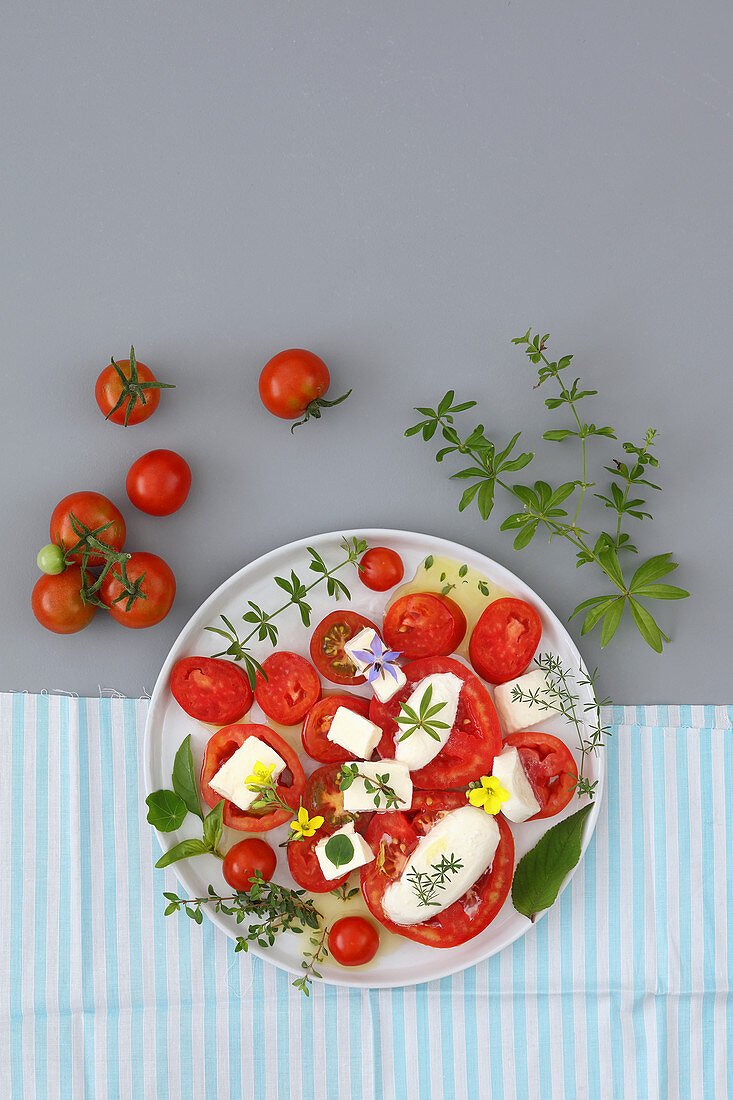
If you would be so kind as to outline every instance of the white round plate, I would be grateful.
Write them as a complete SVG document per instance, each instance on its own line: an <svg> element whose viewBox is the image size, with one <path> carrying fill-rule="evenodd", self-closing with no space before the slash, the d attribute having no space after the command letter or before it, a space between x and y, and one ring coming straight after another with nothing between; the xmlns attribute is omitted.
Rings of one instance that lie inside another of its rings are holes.
<svg viewBox="0 0 733 1100"><path fill-rule="evenodd" d="M307 545L315 548L330 567L343 559L342 538L362 537L371 545L389 545L401 555L407 583L428 555L457 559L487 576L490 581L536 607L542 618L543 630L539 651L556 653L567 667L583 668L581 658L566 629L546 604L514 574L485 556L453 542L421 534L378 529L329 533L294 542L269 553L242 568L216 590L193 615L173 645L157 679L152 696L145 733L144 762L146 793L170 786L174 755L186 735L190 734L197 769L212 729L189 718L172 697L168 685L173 663L187 655L212 655L225 647L222 639L204 628L217 624L222 611L238 628L249 599L269 611L283 604L283 594L273 581L275 576L289 577L291 568L307 583L316 576L308 571ZM342 968L329 959L318 968L326 982L357 987L389 987L415 984L453 974L500 951L530 929L532 923L513 908L510 896L496 918L482 933L465 944L447 949L434 949L394 936L389 949L364 968ZM181 861L169 867L179 880L184 896L205 896L209 882L223 893L226 888L219 859L208 854ZM302 973L300 951L309 938L285 933L267 950L251 945L252 952L294 974ZM338 572L353 596L349 606L379 622L389 593L371 593L357 578L354 566ZM280 647L307 655L311 630L304 628L297 611L292 607L277 618ZM515 839L517 860L535 844L550 825L579 808L575 798L564 813L550 822L536 821L511 826ZM595 802L584 826L583 852L596 825L604 782L604 756L591 753L585 772L597 783ZM311 591L312 627L337 606L321 584ZM576 729L560 717L552 717L541 728L562 737L575 754L579 748ZM194 834L191 814L179 831L158 836L166 849ZM232 939L243 931L232 918L206 913ZM284 850L279 848L275 881L292 886ZM581 705L593 703L591 689L579 687ZM252 646L254 654L263 660L270 648L264 643ZM277 843L287 834L286 826L268 835ZM302 759L307 772L319 766L303 754ZM251 721L267 721L254 704ZM348 690L368 694L363 688Z"/></svg>

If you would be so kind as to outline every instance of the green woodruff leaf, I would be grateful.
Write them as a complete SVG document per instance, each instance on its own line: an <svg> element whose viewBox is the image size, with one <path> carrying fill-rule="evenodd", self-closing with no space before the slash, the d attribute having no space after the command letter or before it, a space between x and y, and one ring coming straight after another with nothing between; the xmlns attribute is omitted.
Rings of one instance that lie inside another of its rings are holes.
<svg viewBox="0 0 733 1100"><path fill-rule="evenodd" d="M589 804L551 828L540 840L535 847L522 858L516 868L512 888L512 899L515 909L533 921L537 915L550 907L554 902L567 875L577 864L580 858L584 823L593 805Z"/></svg>

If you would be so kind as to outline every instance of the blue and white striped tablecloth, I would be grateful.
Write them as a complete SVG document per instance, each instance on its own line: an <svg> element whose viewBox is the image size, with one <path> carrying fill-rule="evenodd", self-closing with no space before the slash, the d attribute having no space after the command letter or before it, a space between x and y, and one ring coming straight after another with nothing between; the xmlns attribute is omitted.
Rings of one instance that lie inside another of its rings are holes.
<svg viewBox="0 0 733 1100"><path fill-rule="evenodd" d="M733 873L733 707L673 706L609 708L608 789L594 839L574 881L548 916L499 956L453 977L407 989L362 992L318 985L309 1000L290 988L290 976L255 958L234 955L230 941L207 921L199 928L184 916L162 917L161 891L174 882L153 868L159 846L145 819L139 764L147 701L0 694L2 837L6 889L0 911L0 1097L244 1098L401 1098L717 1097L733 1096L733 1024L729 995L732 955L730 884Z"/></svg>

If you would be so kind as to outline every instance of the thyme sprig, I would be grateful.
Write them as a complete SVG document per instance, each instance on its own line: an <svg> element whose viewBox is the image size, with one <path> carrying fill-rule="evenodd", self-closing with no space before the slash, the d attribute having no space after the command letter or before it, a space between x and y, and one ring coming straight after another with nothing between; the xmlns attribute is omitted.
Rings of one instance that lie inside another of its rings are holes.
<svg viewBox="0 0 733 1100"><path fill-rule="evenodd" d="M406 703L402 703L396 722L401 727L405 727L397 741L402 742L416 732L421 730L440 743L441 736L438 730L450 729L448 723L437 720L435 716L447 706L446 700L439 702L431 706L433 687L430 683L421 698L418 713Z"/></svg>
<svg viewBox="0 0 733 1100"><path fill-rule="evenodd" d="M431 864L432 872L421 872L414 868L408 872L406 877L421 906L440 906L440 901L436 899L440 891L446 889L450 876L456 874L463 866L462 860L453 853L447 856L443 855L437 863Z"/></svg>
<svg viewBox="0 0 733 1100"><path fill-rule="evenodd" d="M373 777L367 775L360 771L358 763L344 763L338 774L339 787L342 792L348 789L357 778L363 779L366 793L373 795L375 807L379 808L383 798L386 810L397 809L399 804L405 802L388 783L390 777L388 772L381 775L377 774Z"/></svg>
<svg viewBox="0 0 733 1100"><path fill-rule="evenodd" d="M325 926L317 933L313 934L310 938L311 951L304 951L301 966L305 972L291 984L307 996L310 995L311 978L321 979L322 975L315 967L327 958L329 953L327 944L330 928Z"/></svg>
<svg viewBox="0 0 733 1100"><path fill-rule="evenodd" d="M349 588L335 574L347 565L356 564L368 547L366 541L355 537L350 540L344 537L340 545L347 556L330 569L319 553L312 547L305 548L310 556L309 569L318 574L315 580L306 585L292 569L289 578L275 576L274 580L278 587L288 594L288 600L273 611L267 612L252 601L248 601L249 610L242 615L242 620L251 626L250 630L241 640L235 626L225 615L221 614L225 629L218 626L208 626L204 628L222 637L228 642L227 648L213 655L217 657L228 656L244 664L251 686L255 687L258 673L266 679L261 663L254 657L248 644L255 636L259 642L267 642L273 646L277 645L279 633L278 628L272 620L291 607L297 607L304 626L310 627L312 607L305 597L315 587L325 582L328 595L338 602L341 595L351 599Z"/></svg>
<svg viewBox="0 0 733 1100"><path fill-rule="evenodd" d="M536 388L554 380L559 387L559 393L544 400L550 410L566 408L571 417L571 426L545 431L543 439L561 443L573 437L580 445L580 478L553 486L541 479L532 485L512 484L511 475L527 467L534 457L533 451L514 451L521 433L516 433L502 450L486 437L482 423L462 437L455 427L455 416L476 406L476 401L454 403L454 391L447 392L436 408L416 407L423 419L406 430L407 437L420 433L427 442L440 430L447 445L436 453L438 463L453 452L469 456L472 463L451 476L455 479L472 481L460 497L459 510L463 511L475 500L482 518L486 521L494 508L497 486L521 503L522 509L509 515L500 526L503 531L515 531L514 549L523 549L541 529L551 538L560 536L575 547L577 566L594 564L611 583L612 589L580 603L569 617L585 612L581 634L601 625L601 647L610 643L627 609L645 642L659 653L668 639L643 601L683 599L690 595L686 590L660 581L677 567L669 552L649 558L628 578L618 555L638 552L624 527L624 520L650 518L645 499L635 495L641 486L658 491L659 487L647 479L648 468L658 466L658 460L651 452L657 431L649 428L642 443L623 442L626 461L615 460L613 466L602 467L614 477L607 492L594 494L617 516L615 532L601 531L594 540L580 523L581 509L588 490L596 486L589 473L589 441L595 437L617 438L613 428L584 421L578 410L579 402L596 395L597 390L581 389L579 378L568 384L563 373L573 360L570 354L552 362L545 354L549 334L532 336L532 329L512 342L523 346L530 361L539 367ZM565 503L576 505L571 519Z"/></svg>

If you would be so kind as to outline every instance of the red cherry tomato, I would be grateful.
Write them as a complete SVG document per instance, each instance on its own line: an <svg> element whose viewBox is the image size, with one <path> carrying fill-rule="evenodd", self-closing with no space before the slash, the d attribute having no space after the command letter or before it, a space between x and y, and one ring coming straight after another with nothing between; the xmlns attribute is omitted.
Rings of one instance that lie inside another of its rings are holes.
<svg viewBox="0 0 733 1100"><path fill-rule="evenodd" d="M216 725L230 725L245 715L252 705L253 693L246 674L240 667L230 661L204 657L192 656L177 661L171 672L170 685L173 696L185 712L199 721Z"/></svg>
<svg viewBox="0 0 733 1100"><path fill-rule="evenodd" d="M258 672L255 694L257 702L266 715L277 723L288 726L297 724L302 721L310 709L321 696L321 684L317 672L309 662L297 654L286 651L279 651L270 655L262 664L267 680Z"/></svg>
<svg viewBox="0 0 733 1100"><path fill-rule="evenodd" d="M344 707L366 718L369 716L370 703L368 699L345 694L340 694L322 698L311 709L306 717L301 736L304 749L313 759L326 763L341 763L358 759L351 753L328 739L327 735L336 712L340 707Z"/></svg>
<svg viewBox="0 0 733 1100"><path fill-rule="evenodd" d="M537 649L542 631L541 619L535 609L525 602L515 598L501 598L491 603L482 614L472 633L469 644L469 656L474 669L482 678L495 685L514 679L523 673Z"/></svg>
<svg viewBox="0 0 733 1100"><path fill-rule="evenodd" d="M275 870L277 861L276 853L268 843L259 838L248 838L234 844L225 855L223 863L223 874L226 882L236 891L240 892L249 890L256 871L260 872L264 881L270 881Z"/></svg>
<svg viewBox="0 0 733 1100"><path fill-rule="evenodd" d="M175 597L176 585L174 574L165 561L156 555L145 552L132 553L126 565L128 579L133 583L144 575L140 588L145 598L135 599L128 611L127 606L128 599L123 586L110 569L101 586L99 595L113 618L123 625L134 629L145 628L159 623L168 613Z"/></svg>
<svg viewBox="0 0 733 1100"><path fill-rule="evenodd" d="M170 385L158 382L152 372L142 363L136 361L133 348L131 348L130 360L114 360L100 373L95 386L95 395L99 408L106 418L117 424L132 425L145 421L154 413L160 402L160 388L176 388ZM124 382L114 365L114 363L124 377Z"/></svg>
<svg viewBox="0 0 733 1100"><path fill-rule="evenodd" d="M446 656L453 653L463 638L466 630L466 621L464 613L458 605L447 597L434 593L410 593L398 599L390 606L385 616L383 634L385 642L389 648L402 653L405 658L412 659L436 656Z"/></svg>
<svg viewBox="0 0 733 1100"><path fill-rule="evenodd" d="M131 503L140 510L150 515L161 516L172 514L182 506L188 495L191 483L191 471L185 460L175 452L163 449L157 449L144 454L133 463L126 477L126 490Z"/></svg>
<svg viewBox="0 0 733 1100"><path fill-rule="evenodd" d="M347 916L336 921L329 932L328 941L328 949L335 960L343 966L353 966L362 965L374 958L379 947L379 934L371 922L361 916Z"/></svg>
<svg viewBox="0 0 733 1100"><path fill-rule="evenodd" d="M31 603L33 613L41 625L52 632L60 634L71 634L81 630L89 624L97 609L95 605L83 602L81 596L82 578L80 566L72 565L62 573L54 575L45 574L39 578L33 589Z"/></svg>
<svg viewBox="0 0 733 1100"><path fill-rule="evenodd" d="M93 531L110 524L95 537L117 551L121 550L125 540L126 530L124 518L117 508L106 496L94 491L80 491L71 494L62 499L53 510L50 523L50 542L63 546L67 551L79 541L79 536L73 529L70 517L71 513L79 523ZM97 554L90 554L88 560L90 566L102 565L105 559ZM82 562L82 552L70 554L68 560L78 563Z"/></svg>
<svg viewBox="0 0 733 1100"><path fill-rule="evenodd" d="M318 624L313 633L310 644L311 659L320 673L329 680L340 685L353 685L365 683L365 677L357 674L356 668L344 650L344 645L365 628L371 628L379 633L376 626L369 618L348 609L330 613Z"/></svg>
<svg viewBox="0 0 733 1100"><path fill-rule="evenodd" d="M363 584L368 588L374 591L385 591L395 586L402 580L404 573L404 566L401 558L397 552L387 547L373 547L364 554L359 563L359 576Z"/></svg>
<svg viewBox="0 0 733 1100"><path fill-rule="evenodd" d="M573 796L578 772L577 766L571 752L561 740L553 735L537 732L524 731L506 737L504 743L515 747L541 809L531 820L548 818L558 813L567 806Z"/></svg>
<svg viewBox="0 0 733 1100"><path fill-rule="evenodd" d="M259 393L265 408L275 416L286 419L296 419L302 416L311 402L323 396L328 389L330 382L329 372L324 362L314 354L302 349L289 349L274 356L262 370L259 380Z"/></svg>

